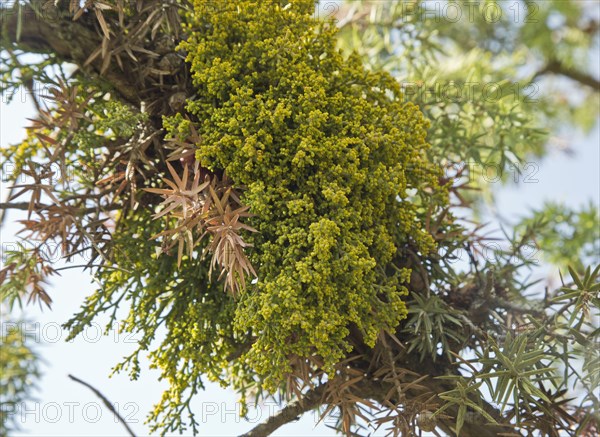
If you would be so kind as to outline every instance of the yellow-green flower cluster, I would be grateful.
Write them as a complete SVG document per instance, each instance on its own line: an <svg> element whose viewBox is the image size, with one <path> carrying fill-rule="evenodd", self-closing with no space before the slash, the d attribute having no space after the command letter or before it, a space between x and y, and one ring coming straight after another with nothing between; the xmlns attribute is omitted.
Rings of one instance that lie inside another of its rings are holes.
<svg viewBox="0 0 600 437"><path fill-rule="evenodd" d="M196 93L185 109L193 115L202 143L197 145L197 157L204 167L224 169L237 185L245 187L243 202L251 207L258 233L246 236L255 246L249 257L258 273L258 282L248 287L235 309L235 329L238 334L250 332L257 339L245 359L266 381L277 385L288 369L289 355L320 356L329 371L351 348L348 338L351 323L357 327L367 345L373 345L380 330L393 330L406 315L404 302L406 274L392 266L409 242L424 254L433 248L432 238L420 228L415 205L407 201L406 189L435 190L436 174L424 157L426 122L416 106L403 102L399 85L389 74L368 72L356 55L346 60L336 48L335 30L314 19L314 1L241 1L231 2L194 1L194 10L187 18L187 40L179 47L187 52ZM164 123L175 136L186 128L182 117L172 117Z"/></svg>

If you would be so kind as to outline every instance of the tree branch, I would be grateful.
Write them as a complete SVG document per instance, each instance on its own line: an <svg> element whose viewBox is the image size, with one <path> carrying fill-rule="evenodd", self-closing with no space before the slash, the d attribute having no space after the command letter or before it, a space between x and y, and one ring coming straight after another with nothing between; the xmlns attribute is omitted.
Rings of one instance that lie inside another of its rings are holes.
<svg viewBox="0 0 600 437"><path fill-rule="evenodd" d="M540 76L550 73L564 76L589 87L596 91L600 91L600 81L592 76L578 70L566 67L564 64L557 60L551 60L545 67L534 75L534 79Z"/></svg>
<svg viewBox="0 0 600 437"><path fill-rule="evenodd" d="M324 404L324 400L327 384L323 384L308 392L302 400L293 402L288 405L279 412L240 437L266 437L282 426L297 419L303 414L316 407ZM490 404L483 402L480 406L498 422L498 424L488 423L486 419L478 413L474 412L467 417L463 425L461 435L484 437L493 437L515 430L511 425L501 424L502 418L498 411ZM378 380L363 380L356 384L357 391L361 393L361 397L381 403L386 403L386 396L394 384ZM449 418L440 418L436 425L449 435L455 435L454 429L459 406L453 405L446 410ZM434 393L439 394L456 388L450 383L432 378L427 378L419 383ZM405 394L419 394L418 389L410 388ZM387 403L396 401L387 399Z"/></svg>
<svg viewBox="0 0 600 437"><path fill-rule="evenodd" d="M20 210L27 211L29 208L30 202L0 202L0 212L3 212L7 210ZM110 211L120 209L122 209L122 205L115 204L111 204L103 207L97 206L77 210L78 212L82 212L84 214L88 214L96 211L100 208L100 211ZM35 207L34 212L40 212L50 208L51 205L37 204L33 206Z"/></svg>
<svg viewBox="0 0 600 437"><path fill-rule="evenodd" d="M1 29L0 40L4 42L8 41L18 48L30 53L55 53L60 59L74 63L85 70L91 67L82 67L90 55L102 44L102 40L96 31L84 25L83 20L71 21L69 14L62 14L58 8L54 8L53 12L41 13L36 12L29 4L21 5L20 15L14 10L5 8L0 10L0 18ZM99 57L90 64L95 73L107 80L125 101L139 107L140 99L136 91L137 87L130 80L132 76L113 67L101 74L102 59ZM16 34L19 28L20 33Z"/></svg>
<svg viewBox="0 0 600 437"><path fill-rule="evenodd" d="M461 431L461 435L466 436L489 437L494 437L500 435L515 435L510 433L515 431L513 426L509 424L502 424L502 417L498 410L487 402L483 401L480 405L486 412L498 422L498 424L488 423L486 419L479 413L472 411L470 415L466 417ZM447 419L440 419L436 425L449 435L455 435L456 418L458 417L459 408L457 405L453 405L444 412L450 417ZM438 394L457 388L450 383L438 379L428 378L420 384L422 384L435 393ZM473 402L478 402L479 398L473 397Z"/></svg>
<svg viewBox="0 0 600 437"><path fill-rule="evenodd" d="M105 405L111 412L115 414L115 416L124 426L131 437L136 437L134 433L131 429L126 422L114 407L112 403L98 390L89 384L70 374L67 376L72 380L81 384L88 388L102 400Z"/></svg>
<svg viewBox="0 0 600 437"><path fill-rule="evenodd" d="M276 414L270 417L264 422L260 424L247 433L239 437L261 437L268 436L280 427L298 418L303 414L321 404L324 392L327 384L323 384L313 389L308 391L306 395L300 400L292 402Z"/></svg>

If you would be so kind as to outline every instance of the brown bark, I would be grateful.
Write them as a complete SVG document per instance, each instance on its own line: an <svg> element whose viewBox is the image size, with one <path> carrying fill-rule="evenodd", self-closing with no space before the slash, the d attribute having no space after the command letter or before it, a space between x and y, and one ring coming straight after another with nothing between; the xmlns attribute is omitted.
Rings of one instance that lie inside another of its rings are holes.
<svg viewBox="0 0 600 437"><path fill-rule="evenodd" d="M596 92L600 91L600 81L589 74L572 68L567 67L559 61L555 60L552 60L540 71L536 74L534 79L540 76L548 74L562 75L583 85L590 87Z"/></svg>
<svg viewBox="0 0 600 437"><path fill-rule="evenodd" d="M264 437L269 435L285 424L298 419L301 415L326 403L325 395L327 384L323 384L307 392L302 400L291 402L279 412L258 425L250 431L240 437ZM494 437L514 430L511 426L488 423L486 419L478 413L470 413L465 419L460 435L464 437ZM363 380L356 384L357 390L364 399L369 399L381 403L385 402L385 395L394 388L393 384L383 382L379 380ZM437 427L441 429L449 436L457 435L453 431L458 413L458 406L453 406L444 411L444 417L437 418ZM434 393L439 394L454 388L450 382L432 378L427 378L419 384ZM483 409L500 423L501 417L498 411L489 404L482 404ZM412 388L404 393L407 397L420 394Z"/></svg>
<svg viewBox="0 0 600 437"><path fill-rule="evenodd" d="M86 74L108 81L123 100L139 108L141 97L134 77L130 72L122 71L114 64L102 73L102 57L98 56L90 65L85 66L87 59L102 43L102 37L99 33L93 20L80 19L74 22L67 13L57 13L39 14L29 5L23 5L20 18L14 10L0 10L1 38L3 44L10 43L16 48L31 53L52 53L62 60L76 64ZM322 403L326 385L322 385L310 391L299 401L292 402L275 415L257 426L244 436L252 437L269 435L281 426L294 420L306 412L313 409ZM505 427L494 425L487 425L483 420L465 420L461 436L491 437L507 431ZM361 383L361 395L366 399L371 399L382 402L392 386L375 380L366 380ZM437 394L453 389L451 383L430 377L422 383L432 392ZM457 412L457 408L449 408L446 412L453 419L440 419L438 426L451 436ZM0 209L28 209L28 203L1 203ZM423 363L407 363L407 368L421 374L428 371ZM569 72L570 76L598 89L598 81L593 82L586 78L574 77L575 73ZM486 405L485 409L492 417L501 418L498 413L491 405ZM248 346L244 345L230 357L236 359ZM435 369L435 374L445 374L445 369ZM41 6L44 2L36 1L35 4Z"/></svg>
<svg viewBox="0 0 600 437"><path fill-rule="evenodd" d="M31 53L52 53L62 60L73 63L86 72L108 81L123 100L139 108L140 100L135 84L132 80L132 75L120 70L115 64L101 74L102 62L102 57L98 56L90 65L83 67L89 57L102 43L102 38L95 29L93 21L81 19L77 21L73 21L67 12L56 9L36 12L30 4L22 5L20 15L14 8L0 10L1 18L1 30L0 39L4 44L11 43L18 49ZM44 2L35 1L36 8L40 8Z"/></svg>
<svg viewBox="0 0 600 437"><path fill-rule="evenodd" d="M275 415L270 417L265 421L261 423L247 433L244 434L240 437L259 437L268 436L280 427L299 418L300 416L321 404L326 385L324 384L311 390L300 400L292 402L285 407Z"/></svg>

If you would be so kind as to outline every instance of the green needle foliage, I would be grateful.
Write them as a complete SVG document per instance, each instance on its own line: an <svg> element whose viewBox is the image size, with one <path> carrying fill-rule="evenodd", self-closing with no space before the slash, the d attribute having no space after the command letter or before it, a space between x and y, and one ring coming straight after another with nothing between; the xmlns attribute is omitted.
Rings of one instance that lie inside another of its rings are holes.
<svg viewBox="0 0 600 437"><path fill-rule="evenodd" d="M20 411L27 408L26 403L32 400L32 393L37 384L40 377L40 362L38 354L31 346L33 339L22 327L24 322L14 322L2 315L2 331L0 335L0 436L6 436L10 431L21 430Z"/></svg>
<svg viewBox="0 0 600 437"><path fill-rule="evenodd" d="M44 84L46 93L34 100L38 114L29 124L25 140L2 150L2 164L13 168L11 194L0 210L21 210L21 240L0 271L0 298L10 305L30 301L51 304L48 278L61 270L52 264L58 251L65 262L84 258L98 288L65 325L73 338L99 317L108 316L107 331L117 323L140 339L134 351L113 368L136 379L142 374L144 355L169 385L148 417L151 433L200 432L197 401L207 380L238 391L244 406L270 398L291 402L283 413L260 425L250 435L266 435L313 408L339 413L335 429L350 436L384 428L392 435L417 435L423 431L449 435L596 435L599 429L598 362L600 268L592 266L598 246L598 215L594 205L577 212L552 203L526 217L495 244L476 221L475 226L456 217L476 218L493 195L490 177L502 183L529 177L526 159L547 154L550 127L590 128L590 121L574 113L598 96L597 80L582 68L599 28L575 2L545 2L542 6L522 5L523 20L535 12L542 22L516 24L506 17L493 23L481 13L499 3L482 1L473 20L435 20L415 1L355 2L317 10L338 22L318 19L313 0L275 1L43 1L32 0L1 9L2 92ZM551 74L563 76L586 86L582 101L557 105L565 95L560 89L538 90L534 79ZM526 276L536 264L532 247L565 273L558 288L543 290ZM20 361L14 353L7 358L22 375L36 375L34 356ZM473 93L463 98L452 98L435 87L448 83ZM534 72L521 68L525 59L536 59ZM552 52L548 41L556 40L560 50ZM497 84L492 99L486 82ZM543 105L530 99L539 90Z"/></svg>
<svg viewBox="0 0 600 437"><path fill-rule="evenodd" d="M235 327L240 333L253 331L257 337L248 356L249 364L275 384L290 370L288 356L294 354L301 357L320 356L328 371L350 350L348 325L354 323L368 345L373 346L380 330L393 330L407 313L402 298L408 271L391 274L404 246L411 244L424 255L434 248L433 239L419 226L415 197L426 202L438 190L436 170L426 157L425 129L429 126L413 103L403 103L399 84L386 73L368 73L356 57L347 60L336 50L335 30L315 21L313 1L293 2L285 8L274 2L245 2L208 10L205 2L196 2L194 11L186 21L193 30L181 47L186 52L198 98L190 102L186 109L199 120L197 131L202 140L195 155L203 167L222 170L244 189L242 200L256 217L252 222L258 231L250 240L254 247L250 257L258 273L258 282L242 295L235 314ZM171 132L177 132L181 125L171 120ZM410 200L407 193L409 189L417 190Z"/></svg>

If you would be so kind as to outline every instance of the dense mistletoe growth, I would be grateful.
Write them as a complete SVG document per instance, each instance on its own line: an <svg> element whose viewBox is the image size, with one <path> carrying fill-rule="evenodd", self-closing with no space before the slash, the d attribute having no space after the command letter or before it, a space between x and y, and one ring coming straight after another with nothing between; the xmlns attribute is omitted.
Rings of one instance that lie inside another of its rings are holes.
<svg viewBox="0 0 600 437"><path fill-rule="evenodd" d="M198 1L188 19L189 38L181 46L190 62L196 98L188 103L187 110L198 122L194 125L201 139L195 156L205 168L223 169L236 185L244 187L242 200L255 216L251 222L259 232L249 237L254 245L250 257L259 279L242 295L235 312L235 328L241 332L252 331L256 339L247 357L255 371L278 382L289 369L289 356L321 356L326 370L341 360L351 348L346 339L351 324L357 327L367 345L373 346L380 330L392 331L407 314L402 298L410 271L396 266L404 247L411 244L424 255L434 247L433 239L421 228L414 198L436 189L437 176L425 156L427 124L417 106L403 102L398 82L386 73L368 72L356 56L346 60L336 48L335 31L314 18L314 1L304 0L282 6L277 2L222 2L215 10L213 2ZM180 116L168 121L173 136L185 131L189 121Z"/></svg>
<svg viewBox="0 0 600 437"><path fill-rule="evenodd" d="M23 211L18 249L9 251L0 274L0 301L12 304L23 301L52 303L45 286L51 275L74 266L55 267L47 245L61 251L67 263L83 254L99 288L65 326L73 337L104 315L107 332L120 320L123 331L138 334L137 348L115 368L137 378L146 364L138 358L143 353L169 386L150 415L151 432L197 431L198 394L207 379L256 399L296 400L247 434L264 436L313 408L326 406L323 417L335 409L340 413L335 428L351 435L384 427L393 435L419 435L423 430L446 435L598 435L598 321L600 267L588 268L598 246L598 216L591 207L576 214L560 205L548 205L507 234L503 245L489 247L481 226L464 225L455 212L476 218L490 189L477 169L496 163L504 181L533 153L544 154L547 148L538 121L546 117L562 129L566 100L560 92L546 105L532 104L528 82L548 73L564 75L589 87L588 99L597 100L598 81L579 70L579 51L587 54L599 31L595 20L580 29L585 13L575 2L542 2L529 12L542 14L537 25L507 19L451 22L430 17L427 1L346 2L337 10L339 31L315 18L314 0L166 1L89 0L85 2L22 0L0 10L0 92L28 89L37 110L23 142L0 151L2 168L15 168L7 202L0 202L0 224L6 211ZM528 250L532 241L540 243L552 262L571 265L558 288L537 294L523 272L537 263ZM459 87L476 82L512 84L519 99L494 99L476 86L467 100L439 96L436 89L443 82ZM531 57L547 67L539 72L523 72L523 59ZM33 91L35 83L50 86L44 103ZM517 35L511 56L502 49ZM35 359L26 353L19 367ZM15 402L28 393L16 389ZM480 4L482 13L495 1ZM394 76L372 69L387 68Z"/></svg>

